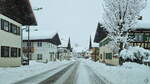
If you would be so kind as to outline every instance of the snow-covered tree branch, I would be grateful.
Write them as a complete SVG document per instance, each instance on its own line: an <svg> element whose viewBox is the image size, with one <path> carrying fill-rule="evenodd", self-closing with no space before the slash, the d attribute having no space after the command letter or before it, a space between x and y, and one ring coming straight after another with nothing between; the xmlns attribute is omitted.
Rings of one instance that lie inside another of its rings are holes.
<svg viewBox="0 0 150 84"><path fill-rule="evenodd" d="M136 23L139 18L141 18L140 13L146 6L147 0L104 0L104 11L103 22L104 20L103 24L105 28L108 33L109 38L111 38L115 49L116 49L117 46L117 52L119 53L128 46L128 32L131 30L133 30Z"/></svg>

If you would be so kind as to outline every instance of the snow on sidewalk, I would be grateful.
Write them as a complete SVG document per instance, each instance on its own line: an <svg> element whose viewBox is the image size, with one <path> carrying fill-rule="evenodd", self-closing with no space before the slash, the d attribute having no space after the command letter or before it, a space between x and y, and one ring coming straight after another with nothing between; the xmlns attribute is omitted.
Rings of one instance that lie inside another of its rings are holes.
<svg viewBox="0 0 150 84"><path fill-rule="evenodd" d="M52 69L66 64L71 63L72 63L72 61L68 61L56 62L50 62L46 64L42 63L34 62L36 61L31 61L30 65L28 66L24 66L12 68L13 67L9 68L0 68L0 84L11 84L17 81L22 80L35 75L39 74Z"/></svg>
<svg viewBox="0 0 150 84"><path fill-rule="evenodd" d="M122 66L109 66L98 62L94 62L89 60L81 60L85 62L90 68L91 66L91 69L96 73L100 75L98 76L102 76L104 77L108 80L114 84L150 84L150 67L147 67L147 66L134 63L124 63L124 65Z"/></svg>

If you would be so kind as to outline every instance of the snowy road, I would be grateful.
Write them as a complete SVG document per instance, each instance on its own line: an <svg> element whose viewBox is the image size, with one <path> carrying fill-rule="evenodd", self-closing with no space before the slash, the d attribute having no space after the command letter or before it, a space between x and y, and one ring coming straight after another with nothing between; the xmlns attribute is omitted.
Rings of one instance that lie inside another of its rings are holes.
<svg viewBox="0 0 150 84"><path fill-rule="evenodd" d="M111 84L106 81L108 80L103 80L103 78L99 76L93 71L92 70L87 64L81 61L77 61L71 64L68 64L54 69L43 73L33 77L27 79L16 83L14 84Z"/></svg>
<svg viewBox="0 0 150 84"><path fill-rule="evenodd" d="M67 71L66 72L66 73L61 76L54 84L77 84L76 81L76 75L78 67L80 62L78 61Z"/></svg>
<svg viewBox="0 0 150 84"><path fill-rule="evenodd" d="M150 68L144 65L133 63L126 63L122 66L108 66L104 64L98 62L94 62L88 59L87 60L83 59L75 59L77 60L68 61L56 62L52 62L45 64L34 61L28 66L24 66L13 68L0 68L0 84L150 84L149 80L150 78L149 72ZM138 81L137 79L138 77Z"/></svg>
<svg viewBox="0 0 150 84"><path fill-rule="evenodd" d="M70 64L66 64L62 66L59 66L55 68L42 73L28 78L17 82L13 84L53 84L53 82L55 82L60 76L61 75L65 73L74 63L74 62Z"/></svg>
<svg viewBox="0 0 150 84"><path fill-rule="evenodd" d="M95 73L89 66L85 65L87 72L88 70L88 75L89 75L91 82L90 80L90 84L113 84L111 83L106 79L102 76Z"/></svg>
<svg viewBox="0 0 150 84"><path fill-rule="evenodd" d="M97 75L90 67L83 62L81 62L78 69L77 74L77 84L112 84L110 83L106 80L102 80L104 79L102 77Z"/></svg>
<svg viewBox="0 0 150 84"><path fill-rule="evenodd" d="M81 61L79 61L75 63L69 70L65 72L65 74L60 77L54 84L112 84L110 83L105 79L102 77L98 75L93 71L92 70L87 64ZM49 84L51 84L50 82Z"/></svg>

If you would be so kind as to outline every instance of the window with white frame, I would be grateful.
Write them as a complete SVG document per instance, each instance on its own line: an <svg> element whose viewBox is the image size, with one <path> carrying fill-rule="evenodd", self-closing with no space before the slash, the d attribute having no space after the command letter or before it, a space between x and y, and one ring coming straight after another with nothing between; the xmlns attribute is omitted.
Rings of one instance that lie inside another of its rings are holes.
<svg viewBox="0 0 150 84"><path fill-rule="evenodd" d="M38 47L42 47L42 42L38 42L37 45Z"/></svg>
<svg viewBox="0 0 150 84"><path fill-rule="evenodd" d="M144 34L142 33L136 33L135 36L135 41L139 42L143 42L144 40Z"/></svg>
<svg viewBox="0 0 150 84"><path fill-rule="evenodd" d="M37 60L42 60L42 54L37 54Z"/></svg>
<svg viewBox="0 0 150 84"><path fill-rule="evenodd" d="M20 28L21 27L17 27L17 35L20 35L21 32L19 31L21 31Z"/></svg>
<svg viewBox="0 0 150 84"><path fill-rule="evenodd" d="M33 47L33 42L29 42L31 41L27 42L27 46L29 47Z"/></svg>
<svg viewBox="0 0 150 84"><path fill-rule="evenodd" d="M11 24L11 32L15 34L17 34L17 26L13 24Z"/></svg>
<svg viewBox="0 0 150 84"><path fill-rule="evenodd" d="M9 22L5 20L2 20L3 25L2 28L4 30L9 32Z"/></svg>

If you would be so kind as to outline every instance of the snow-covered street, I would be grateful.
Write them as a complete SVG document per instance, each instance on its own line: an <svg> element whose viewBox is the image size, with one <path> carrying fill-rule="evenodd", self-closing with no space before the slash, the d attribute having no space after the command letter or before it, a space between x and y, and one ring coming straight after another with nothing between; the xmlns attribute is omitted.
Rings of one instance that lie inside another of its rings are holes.
<svg viewBox="0 0 150 84"><path fill-rule="evenodd" d="M150 84L150 15L149 17L150 9L150 0L0 0L0 84Z"/></svg>
<svg viewBox="0 0 150 84"><path fill-rule="evenodd" d="M111 84L106 80L101 79L97 74L93 72L91 68L83 61L81 60L77 60L76 62L72 62L67 64L62 65L53 69L51 69L47 71L37 75L29 77L29 78L19 81L15 82L15 84Z"/></svg>
<svg viewBox="0 0 150 84"><path fill-rule="evenodd" d="M45 75L41 77L41 76L37 76L43 74L50 71L53 73L58 72L60 70L61 70L69 65L73 63L73 61L67 61L59 62L61 61L55 62L50 62L46 64L44 63L40 63L33 61L32 60L29 66L23 66L14 68L10 67L12 68L0 68L0 84L10 84L18 82L32 78L34 78L36 76L40 77L38 78L40 79L37 81L41 81L41 78L45 78Z"/></svg>
<svg viewBox="0 0 150 84"><path fill-rule="evenodd" d="M74 64L70 65L73 67L68 67L65 69L57 73L52 76L51 76L45 80L39 83L42 84L111 84L110 82L102 77L99 76L94 72L92 70L86 63L85 61L81 60L76 60L78 61L74 62Z"/></svg>
<svg viewBox="0 0 150 84"><path fill-rule="evenodd" d="M1 68L0 78L0 84L44 84L150 84L150 68L144 65L142 65L134 63L126 63L122 66L109 66L98 62L94 62L88 59L78 59L75 61L76 60L72 61L54 62L51 62L47 64L39 63L37 63L33 61L31 65L29 66L24 66L16 68Z"/></svg>
<svg viewBox="0 0 150 84"><path fill-rule="evenodd" d="M7 84L13 84L11 83L20 84L108 84L96 75L88 65L82 60L76 60L78 61L73 61L55 62L51 62L47 64L39 63L34 62L36 61L31 62L31 65L29 66L24 66L16 68L1 68L0 79L0 83ZM7 81L6 79L7 76Z"/></svg>
<svg viewBox="0 0 150 84"><path fill-rule="evenodd" d="M111 66L103 64L98 62L94 62L90 60L81 59L77 61L76 68L74 65L74 68L70 69L70 72L66 72L66 75L65 75L59 78L66 80L67 78L67 81L58 80L59 82L55 84L150 84L150 67L146 66L142 64L132 63L128 62L123 64L123 66Z"/></svg>
<svg viewBox="0 0 150 84"><path fill-rule="evenodd" d="M81 61L77 72L77 77L76 75L77 79L77 83L75 84L112 84L106 80L103 80L103 78L98 76L85 62Z"/></svg>

